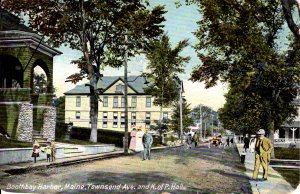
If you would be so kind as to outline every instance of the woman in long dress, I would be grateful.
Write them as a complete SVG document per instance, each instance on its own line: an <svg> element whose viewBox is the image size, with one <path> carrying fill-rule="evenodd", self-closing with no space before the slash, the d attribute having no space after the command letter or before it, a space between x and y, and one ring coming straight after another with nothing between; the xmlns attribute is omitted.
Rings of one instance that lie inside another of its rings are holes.
<svg viewBox="0 0 300 194"><path fill-rule="evenodd" d="M143 145L142 138L144 134L143 130L142 132L142 127L140 124L137 128L138 130L136 134L136 146L135 150L136 152L143 151L144 149Z"/></svg>
<svg viewBox="0 0 300 194"><path fill-rule="evenodd" d="M131 132L130 134L131 138L129 149L135 151L136 147L136 134L137 132L135 127L134 127Z"/></svg>

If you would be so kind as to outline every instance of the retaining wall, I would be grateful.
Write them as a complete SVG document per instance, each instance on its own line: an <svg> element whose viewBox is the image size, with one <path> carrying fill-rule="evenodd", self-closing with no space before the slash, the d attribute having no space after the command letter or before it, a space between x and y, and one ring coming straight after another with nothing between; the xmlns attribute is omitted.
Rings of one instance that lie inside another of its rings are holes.
<svg viewBox="0 0 300 194"><path fill-rule="evenodd" d="M8 148L4 149L0 149L0 165L25 162L33 161L33 158L31 157L32 153L32 148ZM75 155L71 155L67 153L65 153L65 151L64 147L60 147L56 148L56 158L66 158L80 156L84 155L97 154L114 151L115 147L114 145L93 145L89 146L77 146L82 153L78 153ZM37 161L42 160L46 160L46 154L40 151L39 153L40 155L41 156L37 158Z"/></svg>

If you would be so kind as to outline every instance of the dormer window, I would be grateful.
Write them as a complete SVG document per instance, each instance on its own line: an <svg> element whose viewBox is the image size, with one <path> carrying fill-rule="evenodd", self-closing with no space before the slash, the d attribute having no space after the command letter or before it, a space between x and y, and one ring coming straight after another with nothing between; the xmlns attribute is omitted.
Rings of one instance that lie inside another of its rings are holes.
<svg viewBox="0 0 300 194"><path fill-rule="evenodd" d="M124 91L124 85L122 84L118 84L116 87L116 91L114 92L119 93L123 93Z"/></svg>

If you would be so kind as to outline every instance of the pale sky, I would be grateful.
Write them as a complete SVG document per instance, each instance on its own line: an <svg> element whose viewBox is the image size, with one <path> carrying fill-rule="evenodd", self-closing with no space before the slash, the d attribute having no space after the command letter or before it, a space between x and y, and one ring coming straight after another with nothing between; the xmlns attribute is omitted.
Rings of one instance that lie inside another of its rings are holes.
<svg viewBox="0 0 300 194"><path fill-rule="evenodd" d="M188 38L189 40L190 46L183 51L182 55L192 57L189 63L185 65L185 74L181 75L180 76L184 84L185 93L184 95L189 103L191 103L193 107L200 103L211 107L215 110L222 107L225 102L224 94L227 90L226 85L218 84L219 85L209 89L204 89L204 83L193 83L187 79L189 79L193 68L200 64L200 60L198 59L192 46L196 44L197 40L192 33L198 28L196 22L200 19L200 15L197 10L196 6L183 6L177 9L173 0L151 0L151 5L156 5L158 4L165 5L168 11L165 15L166 19L165 26L165 30L169 37L173 45L174 45L181 40ZM64 53L63 54L54 58L54 86L57 90L56 94L58 97L63 95L63 93L75 87L75 85L70 83L65 83L66 77L74 73L79 71L76 65L70 63L72 60L77 59L82 55L80 51L72 50L64 46L57 49ZM129 75L140 75L142 71L145 71L147 61L144 56L137 56L131 60L128 65ZM118 69L106 68L102 73L106 76L111 76L118 75L123 76L123 68ZM82 82L78 84L84 83Z"/></svg>

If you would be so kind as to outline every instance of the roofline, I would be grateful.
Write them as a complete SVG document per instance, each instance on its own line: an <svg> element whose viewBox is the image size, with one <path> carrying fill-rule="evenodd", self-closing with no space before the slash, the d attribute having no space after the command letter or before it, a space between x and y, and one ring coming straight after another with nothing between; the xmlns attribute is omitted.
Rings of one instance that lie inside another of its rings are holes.
<svg viewBox="0 0 300 194"><path fill-rule="evenodd" d="M120 77L118 77L118 78L104 89L104 93L106 91L112 86L116 83L121 80L121 81L125 83L125 81ZM137 93L141 93L136 90L128 83L128 87L130 88Z"/></svg>
<svg viewBox="0 0 300 194"><path fill-rule="evenodd" d="M21 31L17 30L10 30L6 31L0 31L0 35L12 35L10 36L0 36L0 47L29 47L33 49L36 49L39 44L38 51L43 53L49 56L54 57L52 56L63 54L60 51L51 47L44 42L42 40L43 37L34 33ZM20 36L17 35L22 35Z"/></svg>

